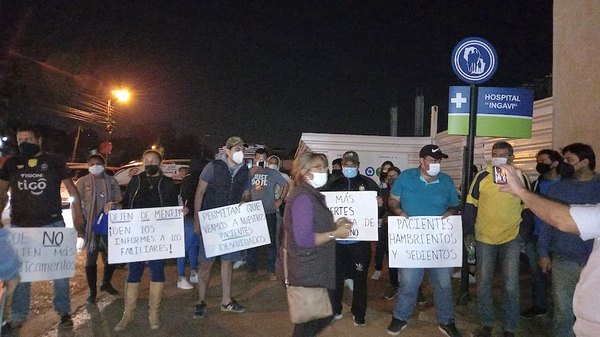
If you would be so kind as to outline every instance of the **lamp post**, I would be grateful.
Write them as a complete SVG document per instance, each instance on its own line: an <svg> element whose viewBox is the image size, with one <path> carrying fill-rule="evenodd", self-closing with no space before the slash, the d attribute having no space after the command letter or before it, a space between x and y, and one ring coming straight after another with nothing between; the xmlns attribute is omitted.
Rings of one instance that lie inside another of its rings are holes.
<svg viewBox="0 0 600 337"><path fill-rule="evenodd" d="M106 126L106 130L109 138L110 138L115 123L112 117L112 109L113 111L112 102L113 98L109 98L107 102L107 109ZM130 100L130 92L126 89L116 89L112 90L112 94L117 101L124 103Z"/></svg>

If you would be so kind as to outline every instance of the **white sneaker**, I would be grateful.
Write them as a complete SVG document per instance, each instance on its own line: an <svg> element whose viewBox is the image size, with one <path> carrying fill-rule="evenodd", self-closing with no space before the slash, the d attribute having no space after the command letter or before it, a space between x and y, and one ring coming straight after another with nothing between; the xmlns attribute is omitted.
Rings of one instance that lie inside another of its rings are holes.
<svg viewBox="0 0 600 337"><path fill-rule="evenodd" d="M189 283L186 277L179 277L179 279L177 283L177 288L187 290L193 289L194 287L193 285Z"/></svg>
<svg viewBox="0 0 600 337"><path fill-rule="evenodd" d="M377 270L376 270L371 277L371 279L375 280L379 280L381 275L381 271Z"/></svg>
<svg viewBox="0 0 600 337"><path fill-rule="evenodd" d="M452 274L452 278L459 279L461 278L461 271L459 268L459 270Z"/></svg>
<svg viewBox="0 0 600 337"><path fill-rule="evenodd" d="M198 273L194 271L192 271L192 273L190 275L189 279L190 283L196 283L197 285L198 281Z"/></svg>
<svg viewBox="0 0 600 337"><path fill-rule="evenodd" d="M238 260L240 261L235 261L233 264L233 269L235 270L240 268L247 263L246 262L245 260Z"/></svg>
<svg viewBox="0 0 600 337"><path fill-rule="evenodd" d="M353 279L346 279L345 282L345 286L351 291L353 291L353 287L354 283Z"/></svg>
<svg viewBox="0 0 600 337"><path fill-rule="evenodd" d="M341 313L335 314L334 315L333 319L336 320L341 320L343 317L343 313L339 312Z"/></svg>

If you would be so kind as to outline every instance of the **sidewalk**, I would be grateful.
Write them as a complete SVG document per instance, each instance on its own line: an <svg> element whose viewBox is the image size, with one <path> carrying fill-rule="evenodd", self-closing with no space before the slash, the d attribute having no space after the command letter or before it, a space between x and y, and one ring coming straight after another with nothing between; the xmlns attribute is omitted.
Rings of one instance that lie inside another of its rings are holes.
<svg viewBox="0 0 600 337"><path fill-rule="evenodd" d="M233 292L235 299L247 307L247 312L242 314L223 313L219 309L221 289L218 265L213 268L213 278L208 292L207 305L207 316L202 319L192 319L193 308L197 300L196 290L181 290L176 288L177 273L175 264L166 265L167 280L161 308L161 329L151 332L148 322L148 271L144 278L134 322L123 332L116 334L113 329L120 319L123 311L123 300L121 296L115 297L102 293L96 306L85 305L86 291L73 295L72 299L74 311L73 317L74 325L73 329L59 329L55 326L58 319L53 311L29 319L16 335L25 336L224 336L238 337L269 336L290 336L293 328L288 316L285 290L281 282L268 281L264 272L253 279L248 279L244 270L234 271ZM386 336L395 300L390 302L382 297L383 291L388 284L387 277L383 275L379 281L369 279L369 305L366 327L355 327L347 305L352 301L347 288L344 303L344 318L331 324L320 336L324 337L369 336ZM407 328L399 335L408 337L427 336L444 336L437 328L435 309L433 307L425 308L417 306ZM463 336L469 336L471 331L479 325L476 315L476 303L473 299L467 306L456 306L456 323ZM547 336L551 334L551 318L547 317L531 320L522 320L516 336ZM126 276L126 270L118 270L113 283L117 289L121 290ZM499 320L494 330L496 336L502 335ZM500 285L495 285L496 299L501 297ZM430 287L425 287L426 296L432 296ZM528 295L529 291L522 290L522 296L525 302L524 292ZM474 299L474 286L470 292ZM459 285L453 280L456 289ZM497 318L502 317L498 311Z"/></svg>

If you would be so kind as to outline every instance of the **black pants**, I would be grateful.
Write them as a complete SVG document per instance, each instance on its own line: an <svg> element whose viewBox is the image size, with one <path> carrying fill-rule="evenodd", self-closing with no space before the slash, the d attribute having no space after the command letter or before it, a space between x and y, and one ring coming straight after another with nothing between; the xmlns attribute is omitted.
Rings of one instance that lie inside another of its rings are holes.
<svg viewBox="0 0 600 337"><path fill-rule="evenodd" d="M334 292L333 311L334 315L338 314L342 312L342 302L344 287L344 275L351 275L354 282L354 287L351 312L359 322L364 320L367 307L367 283L368 273L371 257L371 249L370 242L361 241L353 244L346 244L336 243L336 288Z"/></svg>
<svg viewBox="0 0 600 337"><path fill-rule="evenodd" d="M314 337L323 330L331 323L333 319L333 315L323 318L306 322L305 323L295 324L293 333L293 337ZM333 295L334 297L333 291L329 290L329 297L333 305Z"/></svg>
<svg viewBox="0 0 600 337"><path fill-rule="evenodd" d="M379 239L376 245L375 254L375 270L381 271L383 267L383 260L387 255L389 260L388 234L388 230L387 225L379 228ZM399 285L398 280L398 268L389 268L389 275L390 283L392 287L398 288Z"/></svg>

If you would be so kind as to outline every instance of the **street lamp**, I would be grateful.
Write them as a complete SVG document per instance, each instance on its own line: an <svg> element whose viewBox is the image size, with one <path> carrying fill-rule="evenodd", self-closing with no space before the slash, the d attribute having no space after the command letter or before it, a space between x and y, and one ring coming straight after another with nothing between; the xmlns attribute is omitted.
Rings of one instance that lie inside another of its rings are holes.
<svg viewBox="0 0 600 337"><path fill-rule="evenodd" d="M107 104L106 130L109 137L112 133L113 128L115 123L112 117L112 98L109 98ZM130 92L126 89L116 89L112 90L112 94L116 100L123 103L127 102L130 98Z"/></svg>

